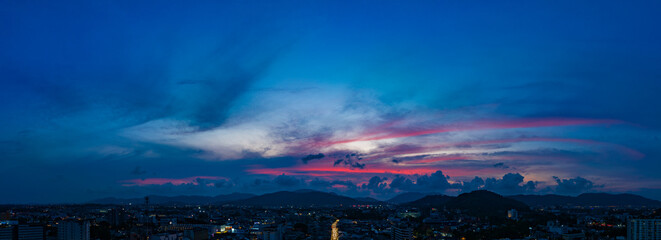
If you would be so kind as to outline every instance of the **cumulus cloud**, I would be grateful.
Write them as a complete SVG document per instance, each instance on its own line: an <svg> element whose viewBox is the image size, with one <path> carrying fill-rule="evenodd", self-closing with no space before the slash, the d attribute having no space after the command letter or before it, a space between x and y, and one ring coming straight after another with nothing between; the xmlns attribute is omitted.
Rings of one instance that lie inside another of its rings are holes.
<svg viewBox="0 0 661 240"><path fill-rule="evenodd" d="M462 192L470 192L476 190L478 190L484 187L485 181L481 178L476 176L476 177L469 182L463 182L462 185Z"/></svg>
<svg viewBox="0 0 661 240"><path fill-rule="evenodd" d="M173 188L189 188L199 192L210 191L230 191L259 193L284 190L309 189L321 191L334 192L349 196L374 196L384 199L401 192L417 192L451 194L481 190L488 190L504 195L539 193L578 194L600 187L591 181L581 177L565 179L554 177L556 185L541 189L537 188L538 182L530 181L525 181L525 177L519 173L508 173L500 177L490 177L484 178L476 176L469 181L449 181L450 177L439 170L431 174L419 175L398 175L391 179L389 177L376 175L369 178L366 183L356 184L356 181L303 176L295 176L282 174L268 178L254 178L232 179L220 177L194 177L182 179L149 179L143 180L137 179L131 180L131 184L124 185L133 189L142 188L152 188L159 186Z"/></svg>
<svg viewBox="0 0 661 240"><path fill-rule="evenodd" d="M460 183L460 188L462 192L468 192L476 190L487 190L496 192L500 194L506 195L530 193L537 191L537 182L529 181L524 181L524 176L518 173L507 173L501 178L496 178L492 177L484 179L480 177L476 176L470 181L465 181Z"/></svg>
<svg viewBox="0 0 661 240"><path fill-rule="evenodd" d="M588 192L594 188L595 186L592 181L586 179L581 177L577 177L568 179L561 179L557 176L553 176L554 180L556 181L557 185L555 189L556 193L561 194L571 194L569 195L579 194L584 192Z"/></svg>
<svg viewBox="0 0 661 240"><path fill-rule="evenodd" d="M504 175L501 179L491 178L487 178L485 181L484 189L494 191L504 195L515 194L527 193L532 192L535 190L537 183L530 181L524 183L524 176L518 173L509 173Z"/></svg>
<svg viewBox="0 0 661 240"><path fill-rule="evenodd" d="M383 193L387 191L388 183L386 182L387 178L384 177L382 178L378 176L375 176L371 178L367 184L362 184L361 188L369 190L375 193Z"/></svg>
<svg viewBox="0 0 661 240"><path fill-rule="evenodd" d="M448 181L448 177L442 173L443 172L439 170L429 175L423 175L417 176L415 182L408 178L403 176L397 176L390 184L391 189L397 189L403 191L411 191L434 192L442 192L448 189L455 188L459 188L462 184L452 184Z"/></svg>

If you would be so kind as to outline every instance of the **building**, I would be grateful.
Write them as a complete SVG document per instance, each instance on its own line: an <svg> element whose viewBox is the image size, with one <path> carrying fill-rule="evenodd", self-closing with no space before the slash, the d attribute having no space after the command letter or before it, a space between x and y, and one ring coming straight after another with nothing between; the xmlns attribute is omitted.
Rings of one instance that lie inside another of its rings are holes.
<svg viewBox="0 0 661 240"><path fill-rule="evenodd" d="M403 225L399 225L401 226L393 226L392 229L392 240L412 240L413 238L413 229L409 226Z"/></svg>
<svg viewBox="0 0 661 240"><path fill-rule="evenodd" d="M284 231L284 226L281 224L273 224L265 226L262 229L262 239L267 240L281 240L283 239Z"/></svg>
<svg viewBox="0 0 661 240"><path fill-rule="evenodd" d="M509 219L518 220L518 211L515 209L511 209L507 211L507 218Z"/></svg>
<svg viewBox="0 0 661 240"><path fill-rule="evenodd" d="M255 224L252 228L250 234L255 235L256 235L255 238L262 240L281 240L283 239L284 231L284 225L282 224L271 223L269 224Z"/></svg>
<svg viewBox="0 0 661 240"><path fill-rule="evenodd" d="M627 240L661 240L661 219L629 219L627 226Z"/></svg>
<svg viewBox="0 0 661 240"><path fill-rule="evenodd" d="M17 230L17 239L20 240L41 240L45 239L44 228L43 226L39 225L18 225Z"/></svg>
<svg viewBox="0 0 661 240"><path fill-rule="evenodd" d="M579 232L575 233L568 233L562 234L562 239L565 240L581 240L586 239L585 236L586 235L582 232Z"/></svg>
<svg viewBox="0 0 661 240"><path fill-rule="evenodd" d="M116 227L121 225L125 223L126 221L126 216L122 210L117 208L112 208L108 213L109 216L108 219L111 226Z"/></svg>
<svg viewBox="0 0 661 240"><path fill-rule="evenodd" d="M180 239L177 233L160 233L158 234L152 235L147 239L158 240L176 240Z"/></svg>
<svg viewBox="0 0 661 240"><path fill-rule="evenodd" d="M13 240L14 238L14 226L4 226L0 227L0 240Z"/></svg>
<svg viewBox="0 0 661 240"><path fill-rule="evenodd" d="M90 224L88 221L74 220L66 220L58 223L58 240L90 240Z"/></svg>
<svg viewBox="0 0 661 240"><path fill-rule="evenodd" d="M186 230L184 232L184 239L193 240L204 240L209 239L209 237L208 230L204 228L196 228L192 229Z"/></svg>

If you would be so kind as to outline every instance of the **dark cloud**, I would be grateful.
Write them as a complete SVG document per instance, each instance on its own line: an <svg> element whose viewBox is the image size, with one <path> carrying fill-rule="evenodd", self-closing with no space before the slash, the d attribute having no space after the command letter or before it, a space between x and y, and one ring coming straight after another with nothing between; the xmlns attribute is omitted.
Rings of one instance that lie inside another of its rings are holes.
<svg viewBox="0 0 661 240"><path fill-rule="evenodd" d="M315 178L308 183L309 185L310 186L314 188L327 188L331 186L332 184L328 181L323 180L318 178Z"/></svg>
<svg viewBox="0 0 661 240"><path fill-rule="evenodd" d="M506 169L510 167L504 164L506 163L501 162L499 163L497 163L493 165L495 168L499 168Z"/></svg>
<svg viewBox="0 0 661 240"><path fill-rule="evenodd" d="M132 171L131 170L131 174L136 175L143 175L147 173L145 170L138 166Z"/></svg>
<svg viewBox="0 0 661 240"><path fill-rule="evenodd" d="M371 178L367 184L364 184L360 187L364 189L370 190L375 193L383 193L390 189L387 189L388 185L387 181L386 183L387 178L383 178L376 176L375 176Z"/></svg>
<svg viewBox="0 0 661 240"><path fill-rule="evenodd" d="M356 168L363 169L365 166L365 164L363 164L356 162L354 162L350 164L350 168Z"/></svg>
<svg viewBox="0 0 661 240"><path fill-rule="evenodd" d="M215 182L214 185L217 188L230 188L234 186L235 185L231 182L226 180L219 180Z"/></svg>
<svg viewBox="0 0 661 240"><path fill-rule="evenodd" d="M344 160L342 159L338 159L336 160L335 160L333 165L335 166L339 165L339 164L344 162Z"/></svg>
<svg viewBox="0 0 661 240"><path fill-rule="evenodd" d="M554 175L555 182L556 180L557 185L555 189L556 193L561 194L566 194L573 195L591 191L595 186L592 181L586 179L581 177L572 178L568 179L561 179L555 176Z"/></svg>
<svg viewBox="0 0 661 240"><path fill-rule="evenodd" d="M284 187L294 187L300 185L301 185L301 180L293 176L289 176L284 174L277 176L273 181L276 185Z"/></svg>
<svg viewBox="0 0 661 240"><path fill-rule="evenodd" d="M322 159L326 156L322 153L317 153L319 154L311 154L306 156L301 159L304 164L306 164L310 161L313 160Z"/></svg>
<svg viewBox="0 0 661 240"><path fill-rule="evenodd" d="M351 154L347 154L341 158L337 159L332 166L336 166L342 164L345 166L348 166L353 169L354 168L362 169L366 166L365 165L358 162L363 159L356 153L349 153Z"/></svg>
<svg viewBox="0 0 661 240"><path fill-rule="evenodd" d="M414 185L413 181L403 176L396 176L390 184L390 188L395 189L397 189L405 191L411 191L411 188L412 190Z"/></svg>
<svg viewBox="0 0 661 240"><path fill-rule="evenodd" d="M350 191L354 191L358 189L358 186L351 181L347 180L336 180L330 181L324 180L317 178L314 179L310 181L309 180L308 186L314 188L318 190L333 190L332 187L334 185L340 185L345 187Z"/></svg>

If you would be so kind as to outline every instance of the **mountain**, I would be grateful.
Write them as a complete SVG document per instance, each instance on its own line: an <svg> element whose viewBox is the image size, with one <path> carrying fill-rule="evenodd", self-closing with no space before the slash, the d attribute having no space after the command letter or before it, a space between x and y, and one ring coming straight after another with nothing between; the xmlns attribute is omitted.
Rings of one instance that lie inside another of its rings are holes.
<svg viewBox="0 0 661 240"><path fill-rule="evenodd" d="M507 198L492 192L484 190L480 190L462 194L456 197L454 197L443 195L429 195L415 201L403 204L406 206L424 208L441 208L461 210L466 213L473 216L495 216L502 217L506 216L507 211L511 209L516 209L519 211L528 211L529 207L524 203L513 199Z"/></svg>
<svg viewBox="0 0 661 240"><path fill-rule="evenodd" d="M362 202L374 204L381 204L385 203L381 201L370 197L358 197L353 199Z"/></svg>
<svg viewBox="0 0 661 240"><path fill-rule="evenodd" d="M445 203L445 207L448 209L459 209L464 211L470 215L477 216L506 216L507 211L511 209L515 209L519 211L528 211L529 207L524 203L513 199L507 198L495 193L485 190L479 190L468 193L461 194Z"/></svg>
<svg viewBox="0 0 661 240"><path fill-rule="evenodd" d="M570 196L552 195L519 195L509 196L509 198L523 202L531 206L563 206L567 205L574 206L617 206L621 207L628 206L640 206L661 207L661 201L654 200L632 194L620 194L598 193L585 193L574 197Z"/></svg>
<svg viewBox="0 0 661 240"><path fill-rule="evenodd" d="M403 205L412 207L425 208L440 208L444 207L446 203L454 199L456 197L453 197L445 195L427 195L417 200L405 203Z"/></svg>
<svg viewBox="0 0 661 240"><path fill-rule="evenodd" d="M559 195L550 194L548 195L520 195L508 196L508 198L523 202L530 206L549 206L562 205L566 205L571 202L574 202L575 197Z"/></svg>
<svg viewBox="0 0 661 240"><path fill-rule="evenodd" d="M220 195L212 197L210 196L198 196L194 195L186 196L166 196L152 195L148 196L150 204L158 205L169 204L189 204L193 205L216 204L221 204L233 201L254 197L256 195L241 193L231 193L233 194ZM114 198L104 198L91 201L88 203L121 205L134 204L145 204L145 198L132 198L128 199Z"/></svg>
<svg viewBox="0 0 661 240"><path fill-rule="evenodd" d="M266 206L270 207L287 206L301 206L305 207L312 206L346 206L358 204L374 204L372 203L366 202L343 196L332 193L321 192L317 191L282 191L278 192L261 195L238 201L234 201L229 203L234 205L253 206Z"/></svg>
<svg viewBox="0 0 661 240"><path fill-rule="evenodd" d="M219 195L215 196L213 200L217 203L225 203L238 200L247 199L256 196L255 194L239 193L231 193L233 194Z"/></svg>
<svg viewBox="0 0 661 240"><path fill-rule="evenodd" d="M386 202L396 204L401 204L410 202L418 200L428 195L425 194L416 192L405 192L407 193L402 193L386 201Z"/></svg>

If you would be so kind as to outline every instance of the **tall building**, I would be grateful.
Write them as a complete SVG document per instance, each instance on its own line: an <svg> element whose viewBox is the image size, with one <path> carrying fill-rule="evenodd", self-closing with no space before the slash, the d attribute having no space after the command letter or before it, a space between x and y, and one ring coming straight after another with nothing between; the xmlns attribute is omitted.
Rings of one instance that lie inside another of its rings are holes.
<svg viewBox="0 0 661 240"><path fill-rule="evenodd" d="M196 229L185 230L184 233L184 239L195 240L205 240L209 239L208 232L208 230L204 228L194 228Z"/></svg>
<svg viewBox="0 0 661 240"><path fill-rule="evenodd" d="M661 240L661 219L629 219L627 226L627 240Z"/></svg>
<svg viewBox="0 0 661 240"><path fill-rule="evenodd" d="M284 230L284 226L281 224L268 224L260 226L259 230L261 233L261 238L259 239L268 240L282 240L283 238Z"/></svg>
<svg viewBox="0 0 661 240"><path fill-rule="evenodd" d="M88 221L74 220L66 220L58 223L58 240L90 240L90 224Z"/></svg>
<svg viewBox="0 0 661 240"><path fill-rule="evenodd" d="M125 223L126 219L124 212L121 209L117 208L112 208L108 213L108 219L111 226L116 227L121 225Z"/></svg>
<svg viewBox="0 0 661 240"><path fill-rule="evenodd" d="M44 227L40 225L19 225L17 228L17 239L20 240L41 240L45 239L44 231Z"/></svg>
<svg viewBox="0 0 661 240"><path fill-rule="evenodd" d="M392 240L412 240L413 238L413 230L410 226L404 225L400 225L398 226L393 226L392 229Z"/></svg>
<svg viewBox="0 0 661 240"><path fill-rule="evenodd" d="M14 226L4 226L0 227L0 240L13 240L14 238Z"/></svg>

